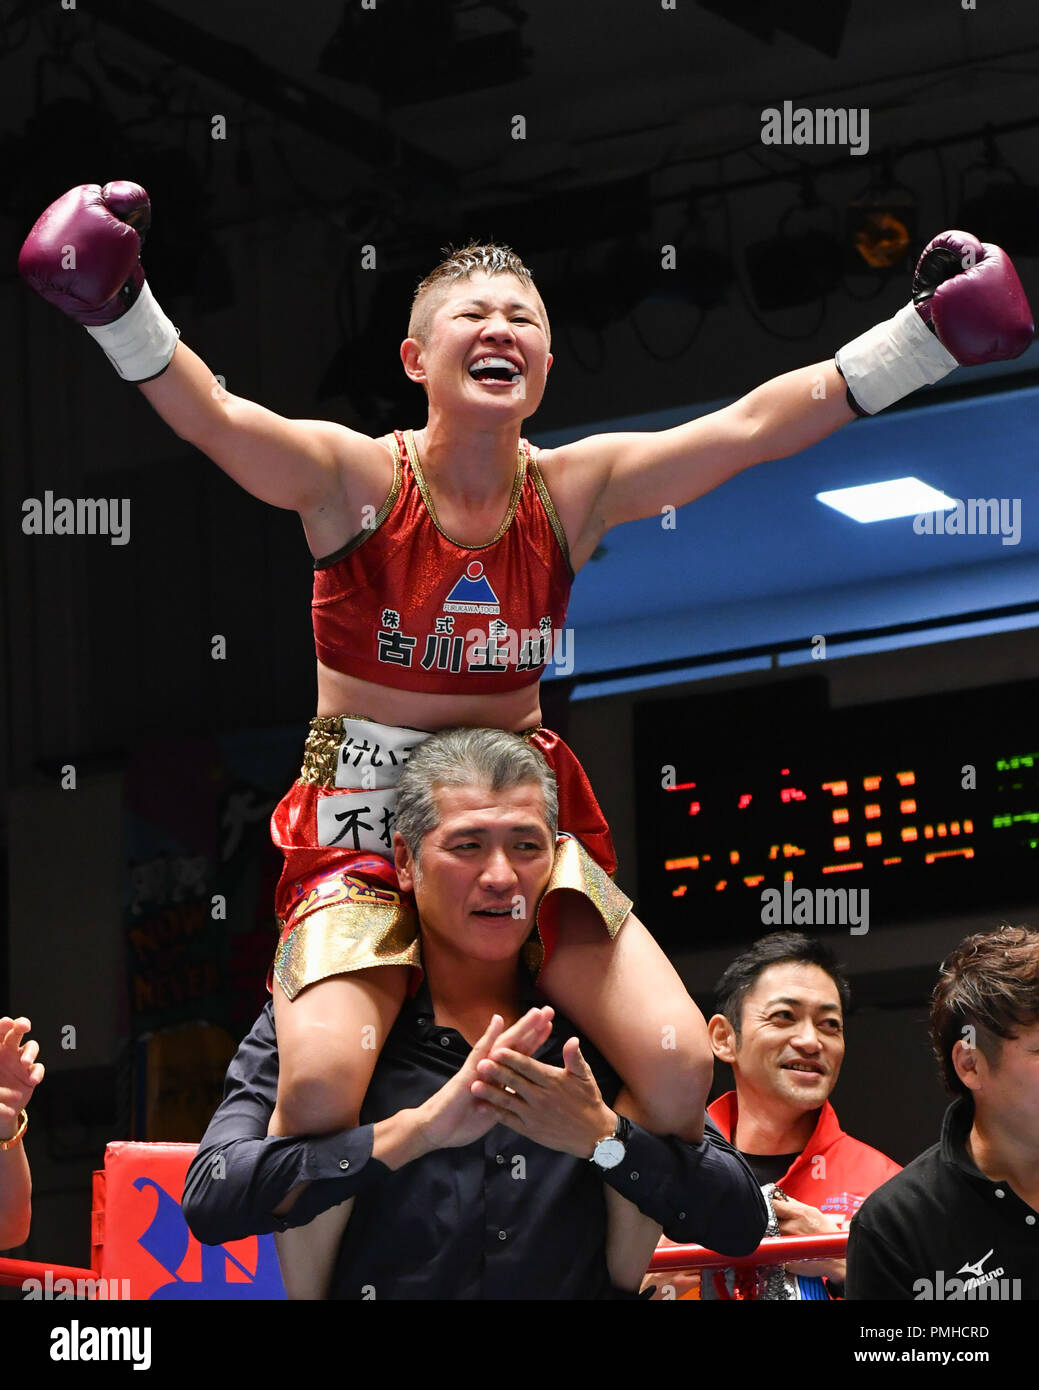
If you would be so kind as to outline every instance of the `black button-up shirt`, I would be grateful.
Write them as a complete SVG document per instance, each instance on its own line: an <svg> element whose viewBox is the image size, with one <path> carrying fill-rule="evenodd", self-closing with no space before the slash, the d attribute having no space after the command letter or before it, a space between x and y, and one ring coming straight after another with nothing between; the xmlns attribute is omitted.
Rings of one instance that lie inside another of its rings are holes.
<svg viewBox="0 0 1039 1390"><path fill-rule="evenodd" d="M420 1105L460 1070L471 1048L459 1032L436 1023L426 983L405 1003L377 1061L357 1128L318 1137L267 1137L267 1126L277 1098L278 1064L272 1006L269 1001L228 1068L223 1101L210 1123L187 1176L182 1207L194 1235L210 1244L302 1225L331 1206L356 1196L332 1281L331 1298L520 1299L608 1298L612 1293L605 1257L606 1221L604 1182L635 1203L676 1241L696 1241L727 1254L747 1254L759 1243L768 1218L758 1185L746 1164L708 1119L703 1140L696 1144L655 1136L633 1124L624 1162L605 1174L589 1161L546 1148L500 1124L469 1146L434 1151L394 1171L372 1156L374 1122ZM620 1090L620 1079L583 1036L581 1047L608 1105ZM535 1055L541 1062L561 1067L563 1042L578 1031L557 1012L551 1036ZM521 969L522 1009L546 1002ZM273 1209L303 1180L310 1184L283 1219Z"/></svg>

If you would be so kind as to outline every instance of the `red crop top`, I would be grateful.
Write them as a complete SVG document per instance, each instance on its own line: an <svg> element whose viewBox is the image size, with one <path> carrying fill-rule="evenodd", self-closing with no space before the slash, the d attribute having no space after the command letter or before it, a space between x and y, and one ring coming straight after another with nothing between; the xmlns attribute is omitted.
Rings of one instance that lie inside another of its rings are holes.
<svg viewBox="0 0 1039 1390"><path fill-rule="evenodd" d="M394 433L394 478L391 490L369 529L362 530L339 551L315 562L313 620L317 655L324 664L342 673L395 688L441 694L511 691L537 682L563 628L572 578L565 535L529 443L521 439L514 483L506 515L495 539L482 546L461 546L441 531L410 431Z"/></svg>

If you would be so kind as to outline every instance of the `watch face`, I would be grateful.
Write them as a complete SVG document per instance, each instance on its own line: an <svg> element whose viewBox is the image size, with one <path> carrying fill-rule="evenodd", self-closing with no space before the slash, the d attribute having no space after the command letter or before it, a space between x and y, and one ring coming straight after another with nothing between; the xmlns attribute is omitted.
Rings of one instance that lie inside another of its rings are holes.
<svg viewBox="0 0 1039 1390"><path fill-rule="evenodd" d="M608 1138L597 1143L593 1156L594 1162L603 1169L610 1169L620 1164L626 1151L620 1140L613 1138Z"/></svg>

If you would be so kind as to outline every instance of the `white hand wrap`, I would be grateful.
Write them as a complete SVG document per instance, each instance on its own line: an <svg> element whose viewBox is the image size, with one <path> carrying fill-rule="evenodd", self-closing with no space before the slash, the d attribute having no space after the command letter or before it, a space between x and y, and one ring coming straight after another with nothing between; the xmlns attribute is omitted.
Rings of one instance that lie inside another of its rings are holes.
<svg viewBox="0 0 1039 1390"><path fill-rule="evenodd" d="M98 327L87 327L87 332L99 343L122 378L130 382L139 383L158 376L170 364L180 332L157 305L146 280L133 306L121 317L112 323Z"/></svg>
<svg viewBox="0 0 1039 1390"><path fill-rule="evenodd" d="M909 303L892 318L879 324L838 350L835 360L854 399L865 413L872 415L924 385L940 380L958 365L956 358L945 348L921 318L913 303Z"/></svg>

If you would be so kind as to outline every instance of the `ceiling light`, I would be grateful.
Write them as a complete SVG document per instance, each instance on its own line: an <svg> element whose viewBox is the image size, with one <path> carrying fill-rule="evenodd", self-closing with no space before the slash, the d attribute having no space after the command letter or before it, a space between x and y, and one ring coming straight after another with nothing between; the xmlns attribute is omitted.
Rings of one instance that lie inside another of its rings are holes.
<svg viewBox="0 0 1039 1390"><path fill-rule="evenodd" d="M947 510L956 506L956 500L912 476L818 493L817 500L860 522L870 522Z"/></svg>

